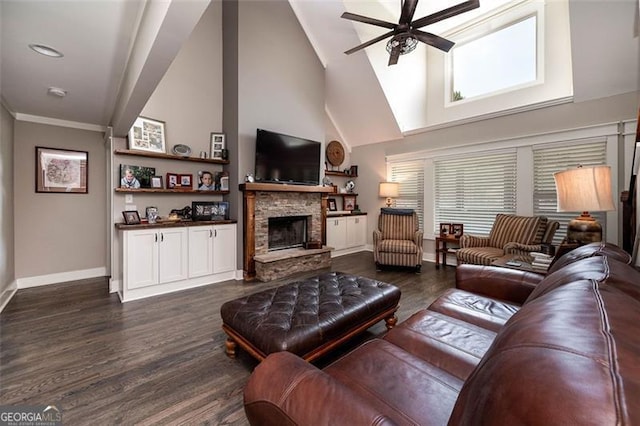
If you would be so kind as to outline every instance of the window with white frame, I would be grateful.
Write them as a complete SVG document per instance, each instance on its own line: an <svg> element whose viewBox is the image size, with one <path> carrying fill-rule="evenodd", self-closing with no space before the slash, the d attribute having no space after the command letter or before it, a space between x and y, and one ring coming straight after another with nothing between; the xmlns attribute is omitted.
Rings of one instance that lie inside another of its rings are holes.
<svg viewBox="0 0 640 426"><path fill-rule="evenodd" d="M435 222L434 227L438 227L440 223L464 223L464 233L485 235L489 234L497 213L516 214L516 182L517 176L516 151L513 149L499 152L478 154L462 158L443 158L434 160ZM439 232L434 228L435 233Z"/></svg>
<svg viewBox="0 0 640 426"><path fill-rule="evenodd" d="M415 161L391 163L389 167L390 177L390 181L399 183L399 196L394 200L396 208L407 208L415 210L418 216L421 230L424 230L424 160Z"/></svg>
<svg viewBox="0 0 640 426"><path fill-rule="evenodd" d="M462 44L455 46L451 53L452 69L452 83L451 102L489 94L536 81L537 77L537 17L533 15Z"/></svg>
<svg viewBox="0 0 640 426"><path fill-rule="evenodd" d="M533 154L534 154L533 175L534 180L533 203L534 215L546 216L550 220L556 220L560 222L560 227L554 237L553 244L559 244L566 234L566 228L569 221L577 216L577 213L565 212L557 212L557 204L555 184L553 173L577 167L578 165L587 166L601 165L606 164L606 142L588 143L546 147L534 147ZM606 229L606 212L589 212L595 219L602 224L603 229Z"/></svg>

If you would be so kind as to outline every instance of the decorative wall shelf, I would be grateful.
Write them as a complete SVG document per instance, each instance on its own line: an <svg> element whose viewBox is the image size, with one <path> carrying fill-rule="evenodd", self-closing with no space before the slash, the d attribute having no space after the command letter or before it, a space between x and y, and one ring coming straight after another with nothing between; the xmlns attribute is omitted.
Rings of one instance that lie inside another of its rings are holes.
<svg viewBox="0 0 640 426"><path fill-rule="evenodd" d="M325 170L325 175L328 176L350 177L357 177L357 174L346 173L346 172L341 171L337 171Z"/></svg>
<svg viewBox="0 0 640 426"><path fill-rule="evenodd" d="M162 193L185 194L190 194L213 195L226 195L230 193L230 191L210 191L196 190L174 189L148 188L141 188L137 189L131 188L115 188L115 192L126 193Z"/></svg>
<svg viewBox="0 0 640 426"><path fill-rule="evenodd" d="M230 164L230 160L213 159L207 158L207 159L196 157L184 157L171 154L149 152L145 151L140 151L124 149L116 149L113 154L122 155L126 155L143 157L152 158L174 160L192 162L196 162L214 164L221 164L223 165Z"/></svg>

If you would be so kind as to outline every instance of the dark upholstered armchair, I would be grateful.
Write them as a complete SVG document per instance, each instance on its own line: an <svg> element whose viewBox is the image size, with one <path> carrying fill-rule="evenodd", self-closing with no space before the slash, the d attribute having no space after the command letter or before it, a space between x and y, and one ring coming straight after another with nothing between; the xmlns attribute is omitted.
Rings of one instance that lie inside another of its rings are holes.
<svg viewBox="0 0 640 426"><path fill-rule="evenodd" d="M378 225L378 229L373 231L374 260L377 266L387 265L406 266L415 268L418 272L422 266L423 246L423 233L419 228L419 220L415 211L407 209L400 209L382 208L379 218Z"/></svg>
<svg viewBox="0 0 640 426"><path fill-rule="evenodd" d="M508 255L522 258L529 256L531 252L538 252L542 250L542 244L550 244L559 225L558 221L550 221L544 216L527 217L502 214L498 214L489 236L483 236L463 235L460 240L460 248L456 253L458 264L468 263L472 264L489 265L498 258Z"/></svg>

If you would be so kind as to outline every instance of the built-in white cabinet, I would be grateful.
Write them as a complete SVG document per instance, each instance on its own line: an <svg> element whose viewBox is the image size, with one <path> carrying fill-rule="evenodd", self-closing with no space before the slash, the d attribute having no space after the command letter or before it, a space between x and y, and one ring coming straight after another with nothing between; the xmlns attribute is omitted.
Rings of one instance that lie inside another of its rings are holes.
<svg viewBox="0 0 640 426"><path fill-rule="evenodd" d="M236 260L236 223L215 225L153 228L152 229L122 230L122 254L123 274L120 295L123 302L141 298L185 289L235 278Z"/></svg>
<svg viewBox="0 0 640 426"><path fill-rule="evenodd" d="M367 215L358 215L356 216L328 217L326 225L327 246L335 248L331 256L335 256L350 253L364 249L366 243Z"/></svg>

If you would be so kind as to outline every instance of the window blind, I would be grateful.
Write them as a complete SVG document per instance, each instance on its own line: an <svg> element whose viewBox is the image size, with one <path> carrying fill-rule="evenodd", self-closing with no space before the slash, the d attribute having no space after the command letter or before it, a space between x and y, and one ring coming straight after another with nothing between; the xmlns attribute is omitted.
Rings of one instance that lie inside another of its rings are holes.
<svg viewBox="0 0 640 426"><path fill-rule="evenodd" d="M567 225L570 220L578 216L578 212L557 212L557 204L555 184L553 173L577 167L578 165L589 166L606 164L606 142L598 142L585 144L545 148L534 148L533 153L534 157L533 174L534 181L533 202L534 215L546 216L550 220L556 220L560 222L560 227L556 232L553 243L558 245L566 235ZM606 230L606 212L589 212L594 217Z"/></svg>
<svg viewBox="0 0 640 426"><path fill-rule="evenodd" d="M420 229L424 230L424 161L413 161L409 162L390 163L390 181L399 183L399 195L395 200L395 207L400 208L409 208L415 210L418 216L420 225Z"/></svg>
<svg viewBox="0 0 640 426"><path fill-rule="evenodd" d="M515 149L513 151L479 155L470 157L452 159L448 158L434 161L435 183L435 233L439 233L439 223L464 223L464 233L483 235L488 235L498 213L514 214L516 210L516 184L517 170Z"/></svg>

